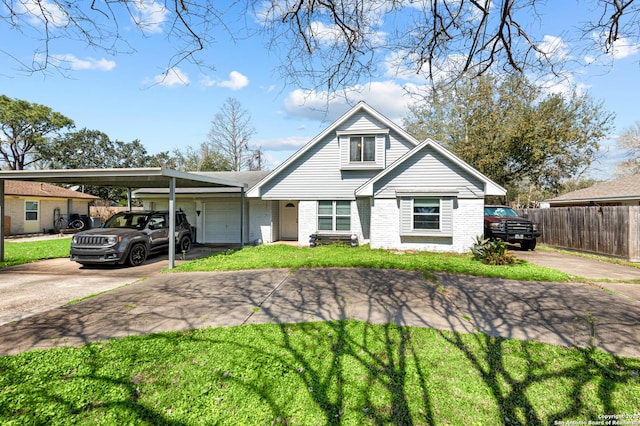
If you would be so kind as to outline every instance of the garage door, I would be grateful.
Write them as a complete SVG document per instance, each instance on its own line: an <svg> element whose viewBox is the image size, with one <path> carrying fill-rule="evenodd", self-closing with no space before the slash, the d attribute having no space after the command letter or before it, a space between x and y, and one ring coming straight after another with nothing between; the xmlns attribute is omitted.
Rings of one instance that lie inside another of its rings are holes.
<svg viewBox="0 0 640 426"><path fill-rule="evenodd" d="M204 204L205 218L204 216L205 238L205 243L239 243L240 239L240 199L235 199L219 198L221 199L209 200Z"/></svg>

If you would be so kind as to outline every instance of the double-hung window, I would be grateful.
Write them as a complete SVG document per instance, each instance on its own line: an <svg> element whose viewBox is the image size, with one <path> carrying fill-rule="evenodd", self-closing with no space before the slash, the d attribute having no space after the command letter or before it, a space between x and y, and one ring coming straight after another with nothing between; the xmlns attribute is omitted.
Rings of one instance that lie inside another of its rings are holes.
<svg viewBox="0 0 640 426"><path fill-rule="evenodd" d="M37 221L38 219L39 207L39 202L37 201L25 201L25 221Z"/></svg>
<svg viewBox="0 0 640 426"><path fill-rule="evenodd" d="M375 154L376 136L350 136L350 151L349 162L375 162Z"/></svg>
<svg viewBox="0 0 640 426"><path fill-rule="evenodd" d="M413 200L413 229L418 230L440 230L440 199L425 199L417 198Z"/></svg>
<svg viewBox="0 0 640 426"><path fill-rule="evenodd" d="M351 231L351 201L327 201L323 200L318 202L318 231Z"/></svg>

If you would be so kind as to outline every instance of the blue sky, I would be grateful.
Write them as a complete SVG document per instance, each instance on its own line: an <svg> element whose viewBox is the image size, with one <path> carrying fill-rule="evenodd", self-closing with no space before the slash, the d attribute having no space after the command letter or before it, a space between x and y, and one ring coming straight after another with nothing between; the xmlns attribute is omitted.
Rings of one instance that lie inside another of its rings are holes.
<svg viewBox="0 0 640 426"><path fill-rule="evenodd" d="M37 46L36 33L30 30L19 32L0 21L0 94L48 106L74 120L77 129L86 128L103 131L112 139L127 141L139 139L150 153L196 146L205 141L214 115L228 97L236 98L251 115L256 132L252 142L262 147L269 167L275 167L349 108L349 104L343 99L321 91L303 91L299 87L287 86L276 70L279 59L276 53L265 48L266 39L257 35L232 41L224 29L216 33L216 41L199 57L216 68L206 68L183 62L165 80L159 80L175 48L166 38L167 23L156 17L158 24L148 28L144 38L133 24L121 26L120 30L135 52L113 55L67 39L55 39L49 47L51 56L70 70L64 75L55 71L28 74L21 71L19 62L31 63ZM615 146L615 135L640 119L637 96L640 91L640 47L623 38L612 55L592 59L593 52L585 52L583 58L576 58L570 36L587 12L583 2L556 1L539 9L542 19L530 22L530 27L541 45L553 47L558 55L566 55L568 60L592 65L572 68L563 82L548 82L549 90L564 90L568 84L573 84L604 103L605 108L616 114L615 131L603 144L602 157L592 168L591 175L603 179L611 177L614 165L622 156ZM376 80L364 81L348 90L353 103L362 99L399 124L412 100L404 89L424 87L426 81L415 74L405 72L393 73L389 70ZM151 0L140 0L150 12L159 10ZM232 33L238 24L228 20ZM246 22L252 23L252 17L245 17Z"/></svg>

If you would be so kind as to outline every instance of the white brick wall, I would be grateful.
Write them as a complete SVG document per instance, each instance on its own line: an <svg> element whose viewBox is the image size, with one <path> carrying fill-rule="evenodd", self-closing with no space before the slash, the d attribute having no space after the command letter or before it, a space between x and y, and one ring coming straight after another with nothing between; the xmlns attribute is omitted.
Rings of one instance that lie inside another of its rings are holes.
<svg viewBox="0 0 640 426"><path fill-rule="evenodd" d="M309 246L309 236L317 231L317 201L300 201L298 205L298 243L303 246Z"/></svg>
<svg viewBox="0 0 640 426"><path fill-rule="evenodd" d="M247 243L252 244L256 239L261 239L263 243L270 243L272 234L271 230L272 222L272 212L271 201L255 199L248 199L249 209L249 237Z"/></svg>
<svg viewBox="0 0 640 426"><path fill-rule="evenodd" d="M375 199L371 211L371 248L378 248L397 249L404 250L423 250L441 252L449 251L462 253L468 252L476 236L483 233L483 211L484 201L480 199L458 199L454 205L453 218L453 236L449 238L423 237L400 237L400 214L398 201L394 199Z"/></svg>

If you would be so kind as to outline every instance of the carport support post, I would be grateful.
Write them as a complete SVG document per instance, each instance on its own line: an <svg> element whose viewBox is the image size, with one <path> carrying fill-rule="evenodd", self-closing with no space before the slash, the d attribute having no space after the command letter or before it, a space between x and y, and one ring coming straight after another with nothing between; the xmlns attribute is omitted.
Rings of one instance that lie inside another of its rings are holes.
<svg viewBox="0 0 640 426"><path fill-rule="evenodd" d="M132 210L132 199L131 188L127 188L127 208L130 213Z"/></svg>
<svg viewBox="0 0 640 426"><path fill-rule="evenodd" d="M174 268L175 264L175 218L176 214L175 199L175 193L176 181L175 177L171 177L170 180L169 203L169 269Z"/></svg>
<svg viewBox="0 0 640 426"><path fill-rule="evenodd" d="M244 187L241 187L241 199L240 220L240 247L244 249L244 220L245 198L245 192Z"/></svg>

